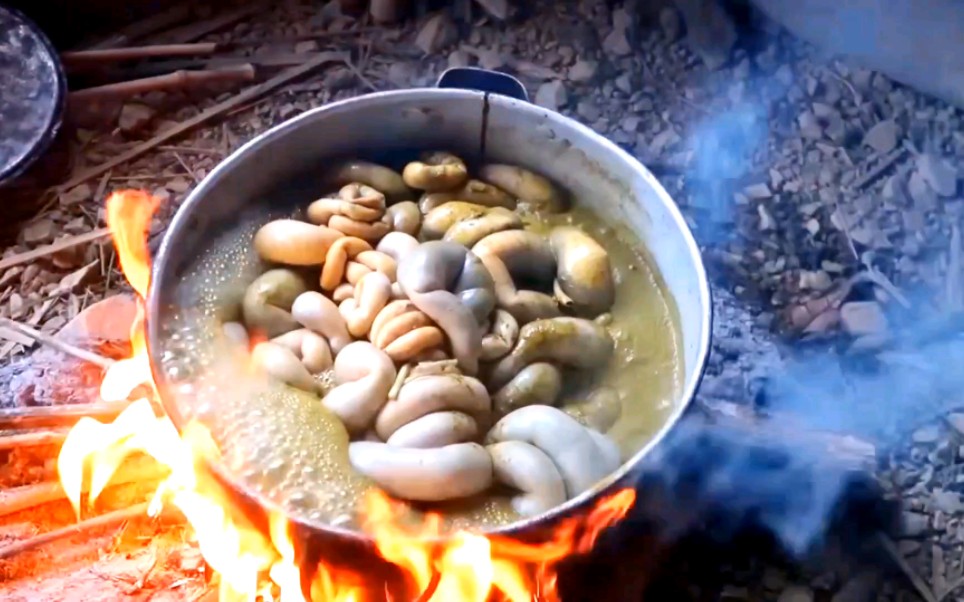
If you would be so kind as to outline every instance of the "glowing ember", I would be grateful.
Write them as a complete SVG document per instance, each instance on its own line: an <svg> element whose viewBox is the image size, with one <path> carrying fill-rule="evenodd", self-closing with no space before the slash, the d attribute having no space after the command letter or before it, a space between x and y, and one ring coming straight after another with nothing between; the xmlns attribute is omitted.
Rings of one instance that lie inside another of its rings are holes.
<svg viewBox="0 0 964 602"><path fill-rule="evenodd" d="M158 487L149 512L156 514L164 504L176 505L192 527L202 554L209 566L220 575L220 600L278 600L282 602L306 602L288 521L281 513L269 515L269 533L264 533L244 519L231 496L203 468L204 462L218 458L217 447L203 426L191 422L180 435L167 417L156 417L150 398L137 399L110 425L87 418L80 420L64 442L58 460L59 479L79 516L85 475L90 479L88 504L92 504L126 457L137 452L151 457L171 472ZM571 554L588 552L602 530L621 519L634 503L634 491L626 489L600 501L587 517L562 522L547 543L531 544L463 531L439 543L442 519L431 514L417 530L404 529L394 519L400 514L398 503L379 492L369 495L362 510L363 528L372 538L381 557L399 567L417 587L435 601L485 602L496 591L501 599L514 601L558 600L554 565ZM107 201L107 219L123 273L139 296L138 313L131 332L132 356L113 365L103 379L100 395L107 401L123 401L141 385L153 386L145 341L144 302L150 282L150 263L146 240L151 218L158 205L157 199L137 190L114 193ZM353 602L387 595L361 575L323 563L311 571L310 602Z"/></svg>

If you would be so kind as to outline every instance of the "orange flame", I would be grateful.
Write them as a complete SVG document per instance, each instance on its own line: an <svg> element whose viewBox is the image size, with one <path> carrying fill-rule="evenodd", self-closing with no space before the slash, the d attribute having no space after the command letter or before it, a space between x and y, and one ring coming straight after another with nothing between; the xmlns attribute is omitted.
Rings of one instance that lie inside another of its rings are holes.
<svg viewBox="0 0 964 602"><path fill-rule="evenodd" d="M79 517L85 476L89 478L87 503L92 505L126 457L137 452L150 456L170 472L157 489L149 511L154 516L167 502L178 508L191 526L204 559L220 577L220 601L274 600L280 602L356 602L376 596L391 599L364 575L326 563L310 568L312 579L305 599L302 584L302 568L297 564L289 521L281 513L270 513L268 533L264 533L244 518L233 499L203 468L205 461L217 458L219 451L207 430L197 423L190 423L180 435L166 416L157 417L149 398L134 400L110 425L88 418L81 419L69 433L58 457L58 472L64 489ZM399 507L386 495L376 490L364 499L363 529L370 535L380 556L400 569L428 601L486 602L496 592L501 599L517 602L536 600L557 601L555 566L561 559L590 550L600 532L622 518L635 502L634 491L627 489L603 499L586 517L565 519L554 531L551 540L536 544L464 531L441 541L442 519L430 514L417 529L406 529L398 524ZM131 331L132 356L111 366L101 383L101 397L108 401L124 401L142 384L153 385L146 345L143 302L151 282L147 232L159 200L141 191L125 191L112 194L107 201L107 219L123 273L138 295L138 313Z"/></svg>

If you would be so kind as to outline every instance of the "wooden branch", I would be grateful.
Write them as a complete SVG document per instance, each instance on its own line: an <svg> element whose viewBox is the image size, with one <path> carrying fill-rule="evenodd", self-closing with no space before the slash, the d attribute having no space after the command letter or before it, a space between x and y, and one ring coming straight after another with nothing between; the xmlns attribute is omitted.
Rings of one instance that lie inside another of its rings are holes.
<svg viewBox="0 0 964 602"><path fill-rule="evenodd" d="M83 417L91 417L101 421L112 421L130 404L126 402L101 402L86 404L70 404L51 406L37 406L0 409L0 430L15 430L71 426Z"/></svg>
<svg viewBox="0 0 964 602"><path fill-rule="evenodd" d="M232 11L216 15L209 19L192 22L178 29L163 33L155 36L157 43L185 43L192 42L209 34L231 26L245 18L270 7L272 3L264 0L260 1L252 0Z"/></svg>
<svg viewBox="0 0 964 602"><path fill-rule="evenodd" d="M61 445L66 437L68 431L64 430L43 430L43 431L19 433L7 435L0 435L0 451L33 447L39 447L51 445Z"/></svg>
<svg viewBox="0 0 964 602"><path fill-rule="evenodd" d="M826 452L826 458L835 464L848 469L858 471L872 470L876 463L876 447L871 443L854 436L809 428L801 422L800 418L787 413L771 413L766 416L756 416L750 408L729 402L722 401L711 403L702 403L700 407L705 410L709 421L714 426L746 434L746 441L768 445L778 448L799 449L805 448L820 449Z"/></svg>
<svg viewBox="0 0 964 602"><path fill-rule="evenodd" d="M113 511L93 518L87 519L72 525L23 540L0 548L0 560L7 559L26 552L32 551L45 545L74 536L86 534L100 529L117 526L128 521L147 516L150 503L145 502L119 510Z"/></svg>
<svg viewBox="0 0 964 602"><path fill-rule="evenodd" d="M215 70L197 71L177 71L169 74L87 88L69 93L69 99L74 102L101 101L124 98L153 91L178 90L213 84L245 82L254 80L256 75L255 68L250 63Z"/></svg>
<svg viewBox="0 0 964 602"><path fill-rule="evenodd" d="M115 361L98 354L78 347L37 330L14 320L0 317L0 327L9 329L80 360L95 364L106 370L113 365Z"/></svg>
<svg viewBox="0 0 964 602"><path fill-rule="evenodd" d="M176 57L206 55L214 54L218 49L218 45L214 43L193 43L191 44L163 44L135 47L127 47L74 51L61 53L60 57L68 69L80 69L120 61L161 57Z"/></svg>
<svg viewBox="0 0 964 602"><path fill-rule="evenodd" d="M117 34L90 47L92 49L104 49L120 47L132 41L168 28L178 24L186 20L191 16L193 3L186 1L177 4L166 10L136 22L120 30Z"/></svg>
<svg viewBox="0 0 964 602"><path fill-rule="evenodd" d="M46 256L51 255L76 246L109 237L110 233L108 228L101 228L87 233L66 238L36 249L16 254L0 260L0 271L23 263L27 263Z"/></svg>
<svg viewBox="0 0 964 602"><path fill-rule="evenodd" d="M291 68L264 82L246 89L232 97L169 129L126 152L121 154L106 162L82 171L57 188L62 191L68 190L117 166L126 163L204 123L250 101L261 97L288 83L313 71L328 63L345 61L345 53L332 52L319 54L313 59L297 67Z"/></svg>
<svg viewBox="0 0 964 602"><path fill-rule="evenodd" d="M42 505L67 499L60 481L49 481L10 489L0 490L0 517L5 516ZM138 457L126 460L108 482L107 488L111 488L134 483L144 483L157 481L165 477L170 472L152 459L145 457ZM89 493L89 483L85 482L81 493Z"/></svg>

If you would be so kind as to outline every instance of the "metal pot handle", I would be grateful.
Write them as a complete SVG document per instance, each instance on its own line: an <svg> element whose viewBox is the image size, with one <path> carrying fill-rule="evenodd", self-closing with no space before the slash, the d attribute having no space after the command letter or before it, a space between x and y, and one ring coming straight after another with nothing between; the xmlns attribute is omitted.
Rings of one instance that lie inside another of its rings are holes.
<svg viewBox="0 0 964 602"><path fill-rule="evenodd" d="M495 71L472 67L457 67L448 69L441 74L436 83L436 88L454 88L467 89L508 96L522 101L529 102L528 94L520 81L511 75Z"/></svg>

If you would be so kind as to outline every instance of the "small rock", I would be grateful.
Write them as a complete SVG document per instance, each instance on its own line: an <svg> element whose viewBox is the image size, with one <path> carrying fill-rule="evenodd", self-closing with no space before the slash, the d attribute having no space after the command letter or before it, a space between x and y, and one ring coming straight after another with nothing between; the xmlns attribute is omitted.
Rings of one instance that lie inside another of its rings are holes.
<svg viewBox="0 0 964 602"><path fill-rule="evenodd" d="M863 139L863 144L871 147L879 153L883 154L888 153L894 149L897 145L900 130L898 124L892 119L880 121L868 130Z"/></svg>
<svg viewBox="0 0 964 602"><path fill-rule="evenodd" d="M901 532L908 537L919 537L927 531L927 515L919 512L904 512L901 516Z"/></svg>
<svg viewBox="0 0 964 602"><path fill-rule="evenodd" d="M936 194L932 188L928 185L923 176L919 171L915 171L911 175L908 181L908 192L913 200L918 209L925 211L934 209L937 205L937 199Z"/></svg>
<svg viewBox="0 0 964 602"><path fill-rule="evenodd" d="M577 107L577 111L580 116L588 122L593 122L600 118L601 112L598 106L594 103L587 100L583 100L578 103Z"/></svg>
<svg viewBox="0 0 964 602"><path fill-rule="evenodd" d="M317 41L313 40L306 40L304 41L297 42L294 48L294 52L297 54L307 54L315 52L319 50L319 46Z"/></svg>
<svg viewBox="0 0 964 602"><path fill-rule="evenodd" d="M387 79L392 83L399 86L411 86L417 77L417 69L410 63L398 61L392 63L387 70Z"/></svg>
<svg viewBox="0 0 964 602"><path fill-rule="evenodd" d="M509 15L509 7L508 0L475 0L488 14L500 20L506 20Z"/></svg>
<svg viewBox="0 0 964 602"><path fill-rule="evenodd" d="M137 300L131 295L121 294L112 296L91 305L82 311L65 325L56 336L63 339L83 341L83 340L124 341L128 340L130 336L130 330L137 313Z"/></svg>
<svg viewBox="0 0 964 602"><path fill-rule="evenodd" d="M556 80L542 84L537 90L535 97L535 103L540 106L556 111L567 104L568 100L568 95L564 83L561 81Z"/></svg>
<svg viewBox="0 0 964 602"><path fill-rule="evenodd" d="M86 184L81 184L58 196L61 206L71 206L93 198L93 191L90 185Z"/></svg>
<svg viewBox="0 0 964 602"><path fill-rule="evenodd" d="M878 580L876 572L864 571L859 573L847 581L835 595L831 598L831 602L871 602L877 599L877 586Z"/></svg>
<svg viewBox="0 0 964 602"><path fill-rule="evenodd" d="M192 185L186 178L180 177L176 177L165 184L165 188L175 193L182 194L190 190Z"/></svg>
<svg viewBox="0 0 964 602"><path fill-rule="evenodd" d="M628 95L632 94L634 90L633 89L632 79L628 73L625 73L616 78L615 83L616 88Z"/></svg>
<svg viewBox="0 0 964 602"><path fill-rule="evenodd" d="M568 71L568 78L574 82L583 83L591 82L597 75L599 64L595 61L585 60L579 59Z"/></svg>
<svg viewBox="0 0 964 602"><path fill-rule="evenodd" d="M940 429L935 425L930 425L917 429L912 435L912 439L914 443L921 444L932 444L938 441L940 437Z"/></svg>
<svg viewBox="0 0 964 602"><path fill-rule="evenodd" d="M822 271L801 271L799 283L800 288L806 290L825 291L831 287L832 281L828 273Z"/></svg>
<svg viewBox="0 0 964 602"><path fill-rule="evenodd" d="M625 131L631 133L635 133L639 128L640 120L638 117L630 115L631 116L624 117L620 122L620 128Z"/></svg>
<svg viewBox="0 0 964 602"><path fill-rule="evenodd" d="M471 55L463 50L453 50L448 57L448 67L453 68L466 67L471 65Z"/></svg>
<svg viewBox="0 0 964 602"><path fill-rule="evenodd" d="M43 218L29 224L22 229L23 242L29 245L47 243L53 240L55 233L55 224L50 218Z"/></svg>
<svg viewBox="0 0 964 602"><path fill-rule="evenodd" d="M789 87L794 83L795 79L791 65L783 64L777 70L774 75L777 80L781 82L784 86Z"/></svg>
<svg viewBox="0 0 964 602"><path fill-rule="evenodd" d="M447 14L443 12L432 16L422 26L415 40L415 45L426 54L432 54L447 46L454 44L458 39L458 31L455 24Z"/></svg>
<svg viewBox="0 0 964 602"><path fill-rule="evenodd" d="M844 304L840 309L842 324L845 331L853 336L859 336L884 332L887 328L887 319L879 304L873 301L857 301Z"/></svg>
<svg viewBox="0 0 964 602"><path fill-rule="evenodd" d="M628 40L625 30L615 28L603 39L603 49L607 54L617 56L626 56L632 54L632 48Z"/></svg>
<svg viewBox="0 0 964 602"><path fill-rule="evenodd" d="M671 126L658 134L654 137L650 144L650 149L654 154L659 155L665 149L669 148L681 140L680 136L675 131Z"/></svg>
<svg viewBox="0 0 964 602"><path fill-rule="evenodd" d="M729 15L717 0L676 0L675 4L682 14L687 30L687 42L700 57L707 68L711 70L719 69L729 60L731 51L737 40L736 26Z"/></svg>
<svg viewBox="0 0 964 602"><path fill-rule="evenodd" d="M917 158L917 169L923 179L939 195L943 197L953 197L957 191L957 182L958 174L955 168L942 158L926 152Z"/></svg>
<svg viewBox="0 0 964 602"><path fill-rule="evenodd" d="M761 203L757 205L757 210L759 217L759 229L762 231L772 230L776 228L776 223L774 219L764 205L765 204Z"/></svg>
<svg viewBox="0 0 964 602"><path fill-rule="evenodd" d="M23 297L15 292L10 295L8 302L9 316L14 319L15 319L21 316L25 308L25 303Z"/></svg>
<svg viewBox="0 0 964 602"><path fill-rule="evenodd" d="M482 68L490 70L498 70L506 64L504 57L497 51L492 49L483 49L478 55L479 64Z"/></svg>
<svg viewBox="0 0 964 602"><path fill-rule="evenodd" d="M947 419L951 426L960 434L964 434L964 413L952 413L947 416Z"/></svg>
<svg viewBox="0 0 964 602"><path fill-rule="evenodd" d="M118 118L118 126L122 132L129 133L138 131L142 128L154 117L155 113L154 109L146 105L139 103L127 103L123 105Z"/></svg>
<svg viewBox="0 0 964 602"><path fill-rule="evenodd" d="M682 22L678 10L670 6L662 8L659 14L659 21L663 34L667 41L672 42L679 40L683 32Z"/></svg>
<svg viewBox="0 0 964 602"><path fill-rule="evenodd" d="M810 111L804 111L797 119L801 135L805 138L813 140L820 140L823 136L823 129L814 113Z"/></svg>
<svg viewBox="0 0 964 602"><path fill-rule="evenodd" d="M949 515L955 515L964 512L964 501L959 493L951 491L939 490L935 490L932 494L932 502L935 508Z"/></svg>
<svg viewBox="0 0 964 602"><path fill-rule="evenodd" d="M744 188L743 192L746 197L751 200L761 200L773 197L769 186L765 183L756 183L758 184L753 184Z"/></svg>
<svg viewBox="0 0 964 602"><path fill-rule="evenodd" d="M810 588L803 586L790 586L782 591L776 602L813 602L814 598L814 594Z"/></svg>

